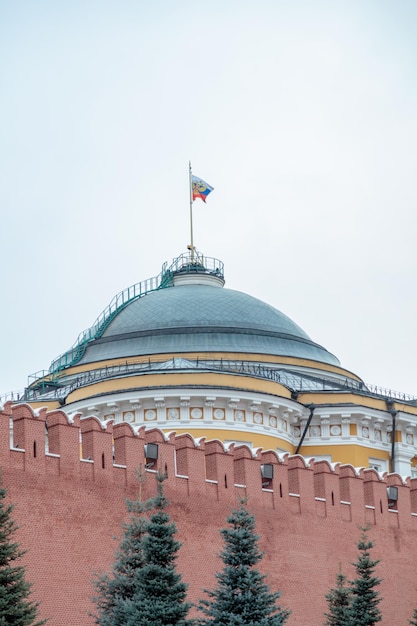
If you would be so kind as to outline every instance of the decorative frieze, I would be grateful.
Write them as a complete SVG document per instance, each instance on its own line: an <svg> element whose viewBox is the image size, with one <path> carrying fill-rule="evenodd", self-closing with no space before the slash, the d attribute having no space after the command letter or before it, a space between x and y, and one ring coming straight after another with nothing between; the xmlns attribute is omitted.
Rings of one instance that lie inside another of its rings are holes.
<svg viewBox="0 0 417 626"><path fill-rule="evenodd" d="M115 423L124 422L137 426L143 424L149 428L157 426L173 429L189 429L190 434L203 423L215 430L234 430L237 441L243 438L238 434L245 432L245 436L277 435L277 448L285 448L284 441L295 450L308 423L309 413L307 408L290 399L277 399L267 395L243 393L232 396L218 389L215 395L207 395L196 389L188 390L183 396L164 389L164 396L128 395L116 394L105 402L91 403L75 407L85 417L94 413L104 420L111 420ZM333 447L347 443L375 449L374 458L379 458L379 452L391 453L392 419L387 412L373 410L351 412L333 407L320 407L315 408L304 439L301 452L308 456L308 445L323 446L322 453L337 461ZM402 415L397 416L396 425L397 439L395 455L413 458L417 452L417 416L415 425L410 417Z"/></svg>

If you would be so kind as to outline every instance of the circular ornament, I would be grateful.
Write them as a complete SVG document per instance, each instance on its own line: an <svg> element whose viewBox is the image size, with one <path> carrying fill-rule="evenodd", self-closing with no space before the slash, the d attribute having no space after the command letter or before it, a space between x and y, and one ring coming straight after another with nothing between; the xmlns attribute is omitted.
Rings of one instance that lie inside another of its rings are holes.
<svg viewBox="0 0 417 626"><path fill-rule="evenodd" d="M131 422L133 422L135 418L134 413L130 411L124 413L124 421Z"/></svg>
<svg viewBox="0 0 417 626"><path fill-rule="evenodd" d="M191 411L191 417L194 419L201 419L202 415L202 410L199 408L193 408Z"/></svg>
<svg viewBox="0 0 417 626"><path fill-rule="evenodd" d="M217 420L223 420L224 418L224 410L222 409L215 409L214 414L214 418Z"/></svg>
<svg viewBox="0 0 417 626"><path fill-rule="evenodd" d="M339 436L341 433L341 427L338 425L333 425L332 427L331 425L330 431L331 435L335 436Z"/></svg>
<svg viewBox="0 0 417 626"><path fill-rule="evenodd" d="M237 411L235 411L235 420L241 422L245 421L244 420L244 412L239 410Z"/></svg>
<svg viewBox="0 0 417 626"><path fill-rule="evenodd" d="M155 410L151 409L146 411L145 412L145 420L147 421L151 421L155 420L157 415Z"/></svg>
<svg viewBox="0 0 417 626"><path fill-rule="evenodd" d="M263 421L263 415L261 413L257 412L258 413L254 413L253 419L256 424L261 424Z"/></svg>
<svg viewBox="0 0 417 626"><path fill-rule="evenodd" d="M301 431L299 426L293 426L292 428L292 432L295 437L300 437Z"/></svg>
<svg viewBox="0 0 417 626"><path fill-rule="evenodd" d="M271 416L269 419L269 425L274 428L276 428L277 424L277 420L275 416Z"/></svg>
<svg viewBox="0 0 417 626"><path fill-rule="evenodd" d="M365 438L369 438L369 428L367 427L363 427L362 430L362 436Z"/></svg>
<svg viewBox="0 0 417 626"><path fill-rule="evenodd" d="M168 410L168 418L174 420L174 419L178 419L179 415L179 413L178 409L174 408L172 408Z"/></svg>

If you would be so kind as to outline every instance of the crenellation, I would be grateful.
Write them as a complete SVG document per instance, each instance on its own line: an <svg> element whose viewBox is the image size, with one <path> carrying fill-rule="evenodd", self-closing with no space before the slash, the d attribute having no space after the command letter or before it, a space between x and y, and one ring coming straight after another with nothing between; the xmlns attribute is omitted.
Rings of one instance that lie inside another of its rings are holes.
<svg viewBox="0 0 417 626"><path fill-rule="evenodd" d="M59 455L59 473L76 477L80 475L80 413L74 414L71 417L61 410L55 410L47 413L46 422L48 437L48 449L50 454Z"/></svg>
<svg viewBox="0 0 417 626"><path fill-rule="evenodd" d="M379 476L377 472L373 469L368 470L362 469L361 472L364 482L364 500L365 506L375 507L375 492L374 485L379 482Z"/></svg>
<svg viewBox="0 0 417 626"><path fill-rule="evenodd" d="M314 499L314 475L312 467L313 461L307 465L304 458L300 455L289 456L288 463L289 487L291 493L300 495L299 506L301 507L300 512L306 509L303 508L309 505L307 503L312 503Z"/></svg>
<svg viewBox="0 0 417 626"><path fill-rule="evenodd" d="M358 524L362 525L364 520L364 512L365 506L363 482L359 472L350 464L343 464L339 466L340 486L340 494L341 502L346 503L343 509L344 519Z"/></svg>
<svg viewBox="0 0 417 626"><path fill-rule="evenodd" d="M410 501L411 511L412 515L417 515L417 478L408 478L407 481L407 487L409 487L410 491Z"/></svg>
<svg viewBox="0 0 417 626"><path fill-rule="evenodd" d="M206 494L207 484L200 479L205 476L205 438L202 438L198 441L194 440L192 436L188 434L182 434L175 437L175 451L177 462L177 466L176 471L178 476L186 476L186 489L187 495L193 497L197 494ZM177 482L182 489L185 489L184 480L179 479Z"/></svg>
<svg viewBox="0 0 417 626"><path fill-rule="evenodd" d="M337 517L340 513L341 491L339 468L337 463L333 468L327 460L320 460L313 463L315 499L321 498L325 504L322 507L322 515L328 517Z"/></svg>
<svg viewBox="0 0 417 626"><path fill-rule="evenodd" d="M80 423L81 433L81 449L82 459L86 460L93 461L93 471L95 481L102 482L111 482L113 478L113 421L102 422L96 417L90 416L81 419Z"/></svg>
<svg viewBox="0 0 417 626"><path fill-rule="evenodd" d="M234 481L235 485L240 485L246 489L247 479L247 475L248 467L253 459L253 455L251 449L246 445L240 445L236 446L234 445L229 447L229 452L233 454L234 462Z"/></svg>
<svg viewBox="0 0 417 626"><path fill-rule="evenodd" d="M190 453L191 450L195 451L196 447L192 437L186 433L175 437L175 475L189 478L190 470L193 466Z"/></svg>
<svg viewBox="0 0 417 626"><path fill-rule="evenodd" d="M241 445L229 449L234 459L233 467L235 484L240 485L240 497L248 497L252 503L262 502L262 481L261 468L262 464L261 449L253 451L247 446Z"/></svg>
<svg viewBox="0 0 417 626"><path fill-rule="evenodd" d="M151 465L150 470L166 474L168 478L175 476L175 446L173 432L167 437L159 428L153 428L144 431L145 445L155 443L158 445L158 455L157 459L145 459L146 465Z"/></svg>
<svg viewBox="0 0 417 626"><path fill-rule="evenodd" d="M122 466L130 468L136 465L139 458L143 457L143 438L140 434L136 434L131 424L126 422L122 422L113 425L113 461L115 465Z"/></svg>
<svg viewBox="0 0 417 626"><path fill-rule="evenodd" d="M379 476L378 472L372 469L366 469L361 472L364 482L364 488L365 508L373 513L368 512L368 521L374 524L378 523L384 525L390 524L387 514L388 510L387 484L386 480Z"/></svg>
<svg viewBox="0 0 417 626"><path fill-rule="evenodd" d="M10 450L13 446L13 433L12 410L12 402L6 402L0 410L0 464L9 462L10 458Z"/></svg>
<svg viewBox="0 0 417 626"><path fill-rule="evenodd" d="M217 483L217 496L219 500L235 502L234 486L235 482L234 475L234 466L233 455L226 451L222 442L218 440L206 441L205 447L206 463L206 479Z"/></svg>
<svg viewBox="0 0 417 626"><path fill-rule="evenodd" d="M350 465L331 464L325 460L311 460L307 463L301 455L279 455L273 450L251 449L246 445L230 444L227 449L220 440L196 440L189 434L164 433L158 428L135 427L125 421L114 424L111 419L105 423L95 416L80 418L80 413L70 416L60 409L48 411L42 407L36 414L29 405L6 403L0 413L0 449L2 466L36 475L43 473L67 479L90 481L102 486L114 484L129 487L136 483L138 469L142 466L148 473L167 472L167 485L182 497L190 498L200 494L227 505L235 503L237 497L248 497L254 505L276 509L278 502L289 505L292 512L340 519L361 525L365 522L390 527L404 527L417 524L417 479L403 479L397 474L380 474L372 469L356 469ZM146 459L146 444L157 444L157 458ZM273 477L263 478L262 465L273 465ZM390 492L398 495L396 500L389 502L387 487L394 487L397 491ZM10 445L9 428L11 416L13 425L14 445Z"/></svg>
<svg viewBox="0 0 417 626"><path fill-rule="evenodd" d="M40 408L36 412L27 404L21 404L12 409L13 433L13 442L14 448L21 448L25 450L24 461L25 467L30 468L36 472L40 472L45 471L45 451L46 429L46 416L47 412L46 408Z"/></svg>

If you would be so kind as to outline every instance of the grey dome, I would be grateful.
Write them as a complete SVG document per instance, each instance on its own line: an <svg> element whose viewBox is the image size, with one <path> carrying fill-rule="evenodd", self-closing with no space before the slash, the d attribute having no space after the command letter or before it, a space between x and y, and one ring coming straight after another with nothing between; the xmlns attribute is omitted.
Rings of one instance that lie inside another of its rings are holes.
<svg viewBox="0 0 417 626"><path fill-rule="evenodd" d="M145 355L193 352L237 352L289 356L314 360L333 365L340 365L338 359L322 347L314 343L302 329L285 315L271 306L245 293L210 285L194 284L175 286L157 290L131 302L115 316L99 339L90 342L80 363L89 363L100 360Z"/></svg>

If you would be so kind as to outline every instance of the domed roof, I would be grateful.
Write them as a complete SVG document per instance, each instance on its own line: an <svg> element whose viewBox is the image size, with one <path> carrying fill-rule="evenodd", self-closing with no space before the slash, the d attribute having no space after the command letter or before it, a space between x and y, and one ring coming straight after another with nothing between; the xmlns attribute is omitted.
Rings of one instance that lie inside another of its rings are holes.
<svg viewBox="0 0 417 626"><path fill-rule="evenodd" d="M279 310L245 293L224 288L207 280L199 280L200 284L178 284L151 292L131 302L117 314L100 337L90 342L80 363L89 363L100 360L115 358L169 353L204 352L226 352L279 355L310 359L333 365L340 365L338 359L322 347L314 343L302 329Z"/></svg>

